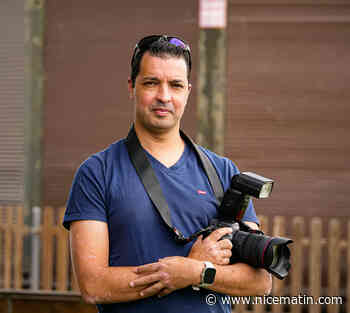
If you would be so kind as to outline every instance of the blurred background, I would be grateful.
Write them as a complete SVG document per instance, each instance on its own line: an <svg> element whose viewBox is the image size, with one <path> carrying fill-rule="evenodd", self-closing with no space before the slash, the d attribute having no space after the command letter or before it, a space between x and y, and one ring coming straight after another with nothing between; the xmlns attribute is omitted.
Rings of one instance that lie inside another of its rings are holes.
<svg viewBox="0 0 350 313"><path fill-rule="evenodd" d="M191 81L193 88L182 123L183 129L200 143L232 159L242 171L252 171L275 180L275 189L269 199L254 202L266 233L294 238L291 275L284 281L274 283L273 295L289 295L340 296L343 304L274 306L236 306L233 312L349 312L350 285L350 225L349 221L350 147L350 2L346 0L210 0L146 1L80 0L70 1L38 0L0 0L0 297L0 312L96 312L94 307L81 303L70 265L66 231L59 225L75 171L81 162L93 153L126 136L133 119L133 105L128 97L127 82L130 71L130 59L137 40L151 34L165 34L181 37L190 44L193 63Z"/></svg>

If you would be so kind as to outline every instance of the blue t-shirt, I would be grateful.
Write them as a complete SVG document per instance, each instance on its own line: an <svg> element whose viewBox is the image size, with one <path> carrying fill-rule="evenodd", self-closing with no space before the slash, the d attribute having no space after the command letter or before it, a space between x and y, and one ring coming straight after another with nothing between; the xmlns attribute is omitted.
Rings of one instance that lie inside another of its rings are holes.
<svg viewBox="0 0 350 313"><path fill-rule="evenodd" d="M169 256L187 256L194 242L183 245L175 242L172 232L166 225L151 201L130 160L124 139L111 145L107 149L93 155L81 164L75 176L69 197L63 224L68 230L72 221L83 220L93 220L102 221L108 223L109 239L109 266L136 266L154 262L161 258ZM186 144L185 150L176 164L168 168L146 152L148 158L155 172L170 209L172 223L186 237L209 225L210 221L217 216L216 198L211 188L209 181L193 148ZM217 305L207 305L205 299L208 294L214 294L219 299L220 295L208 290L195 291L189 287L174 292L162 298L152 297L138 301L98 305L99 312L118 313L161 312L178 313L179 311L195 313L214 312L231 312L230 306L217 301ZM229 187L232 176L238 173L238 169L229 159L221 157L201 147L216 169L225 191ZM251 203L246 212L243 220L259 223Z"/></svg>

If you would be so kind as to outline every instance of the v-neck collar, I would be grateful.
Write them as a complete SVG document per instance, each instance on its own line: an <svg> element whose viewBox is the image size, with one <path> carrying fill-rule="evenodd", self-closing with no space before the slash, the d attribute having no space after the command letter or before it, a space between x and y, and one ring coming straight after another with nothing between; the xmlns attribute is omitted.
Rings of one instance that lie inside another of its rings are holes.
<svg viewBox="0 0 350 313"><path fill-rule="evenodd" d="M171 172L178 171L186 161L187 157L189 153L189 148L187 144L185 142L185 148L180 157L177 161L176 163L169 167L166 166L157 159L151 155L148 151L144 149L144 150L152 165L163 171L167 172Z"/></svg>

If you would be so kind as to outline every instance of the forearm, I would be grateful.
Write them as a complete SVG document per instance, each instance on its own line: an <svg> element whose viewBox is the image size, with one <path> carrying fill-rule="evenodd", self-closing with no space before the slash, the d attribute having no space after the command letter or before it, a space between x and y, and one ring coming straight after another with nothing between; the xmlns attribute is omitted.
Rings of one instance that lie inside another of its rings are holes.
<svg viewBox="0 0 350 313"><path fill-rule="evenodd" d="M202 262L200 266L203 268L203 261L210 261L215 265L216 271L216 277L213 285L208 288L218 292L230 295L246 296L247 295L257 295L268 294L271 289L271 277L265 269L257 269L243 263L229 264L232 251L232 243L228 240L220 240L229 230L232 232L232 228L220 228L212 232L204 241L200 236L193 245L189 254L188 258L194 259ZM258 229L257 225L251 222L249 226L254 229Z"/></svg>
<svg viewBox="0 0 350 313"><path fill-rule="evenodd" d="M101 303L124 302L137 300L143 298L140 294L141 288L131 288L129 283L139 277L135 272L135 267L106 267L104 268L95 269L93 273L89 272L81 273L78 276L78 280L81 293L84 300L89 303Z"/></svg>
<svg viewBox="0 0 350 313"><path fill-rule="evenodd" d="M272 281L271 276L266 270L262 269L257 269L243 263L236 263L238 264L226 265L216 265L216 274L214 284L207 288L214 291L225 294L239 296L248 296L269 294L272 286Z"/></svg>

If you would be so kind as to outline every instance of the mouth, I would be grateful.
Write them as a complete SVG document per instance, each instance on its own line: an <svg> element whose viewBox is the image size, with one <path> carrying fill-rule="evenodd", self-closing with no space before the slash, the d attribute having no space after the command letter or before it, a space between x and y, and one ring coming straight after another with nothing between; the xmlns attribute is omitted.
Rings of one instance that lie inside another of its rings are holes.
<svg viewBox="0 0 350 313"><path fill-rule="evenodd" d="M155 108L151 110L157 115L161 116L165 116L171 113L170 110L169 110L162 108Z"/></svg>

